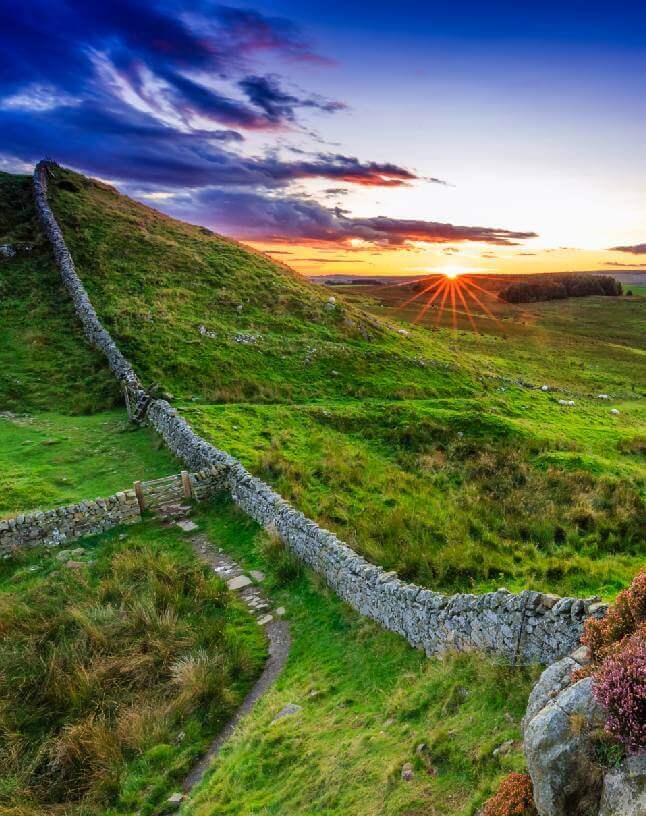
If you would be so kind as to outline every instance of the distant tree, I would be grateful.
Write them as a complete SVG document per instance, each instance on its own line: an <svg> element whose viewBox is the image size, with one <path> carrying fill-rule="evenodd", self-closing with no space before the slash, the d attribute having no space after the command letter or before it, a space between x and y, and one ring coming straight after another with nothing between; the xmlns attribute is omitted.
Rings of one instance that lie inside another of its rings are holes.
<svg viewBox="0 0 646 816"><path fill-rule="evenodd" d="M514 283L500 291L499 298L511 303L532 302L594 295L617 296L622 294L622 284L609 276L567 274L543 276L537 279Z"/></svg>

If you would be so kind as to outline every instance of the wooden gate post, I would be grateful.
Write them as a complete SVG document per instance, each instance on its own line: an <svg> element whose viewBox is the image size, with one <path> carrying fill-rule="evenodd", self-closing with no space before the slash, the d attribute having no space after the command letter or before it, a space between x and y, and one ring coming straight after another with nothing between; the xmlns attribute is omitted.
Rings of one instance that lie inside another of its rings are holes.
<svg viewBox="0 0 646 816"><path fill-rule="evenodd" d="M141 513L143 513L145 509L145 502L142 487L141 481L134 481L134 488L139 507Z"/></svg>
<svg viewBox="0 0 646 816"><path fill-rule="evenodd" d="M183 490L184 497L189 499L192 498L192 489L190 477L188 471L181 471L181 475Z"/></svg>

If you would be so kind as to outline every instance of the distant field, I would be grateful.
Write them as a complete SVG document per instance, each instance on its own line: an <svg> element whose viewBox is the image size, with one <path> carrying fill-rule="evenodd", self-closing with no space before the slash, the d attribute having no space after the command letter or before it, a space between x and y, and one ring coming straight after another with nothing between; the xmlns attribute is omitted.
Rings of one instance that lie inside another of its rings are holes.
<svg viewBox="0 0 646 816"><path fill-rule="evenodd" d="M646 301L638 297L587 297L527 304L512 304L499 300L496 293L502 285L501 276L482 280L477 276L465 276L472 284L462 290L466 306L460 302L460 294L455 294L455 310L449 296L441 309L442 296L429 303L436 289L422 295L408 286L353 287L336 287L351 301L382 317L410 322L431 331L435 336L443 328L451 332L441 335L450 348L458 349L464 356L464 364L481 363L499 372L543 383L604 393L616 388L625 396L644 392L646 380L646 350L643 339L646 322Z"/></svg>

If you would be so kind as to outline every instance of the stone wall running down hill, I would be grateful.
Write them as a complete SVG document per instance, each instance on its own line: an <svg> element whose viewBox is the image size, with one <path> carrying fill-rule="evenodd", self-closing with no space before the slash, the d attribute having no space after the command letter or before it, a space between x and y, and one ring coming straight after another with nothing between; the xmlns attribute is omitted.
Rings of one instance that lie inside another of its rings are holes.
<svg viewBox="0 0 646 816"><path fill-rule="evenodd" d="M265 483L251 475L239 461L200 438L166 401L153 399L148 407L147 418L164 439L169 449L191 469L217 467L234 502L266 529L278 535L294 554L322 576L334 591L356 610L406 638L411 645L424 649L428 655L440 654L448 650L480 650L512 662L551 663L572 651L579 642L585 618L591 615L601 617L607 608L595 599L562 598L528 590L515 595L505 589L481 595L464 594L446 595L401 581L396 574L369 563L335 536L296 510ZM114 374L125 385L131 402L139 400L144 392L133 370L99 320L79 279L57 223L47 201L47 162L40 162L35 169L36 204L53 247L63 280L91 342L104 353Z"/></svg>

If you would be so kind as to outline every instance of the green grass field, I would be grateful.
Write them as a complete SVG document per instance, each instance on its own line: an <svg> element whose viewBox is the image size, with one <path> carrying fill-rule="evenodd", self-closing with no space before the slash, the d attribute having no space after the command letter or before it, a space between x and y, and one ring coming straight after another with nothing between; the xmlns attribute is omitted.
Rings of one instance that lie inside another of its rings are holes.
<svg viewBox="0 0 646 816"><path fill-rule="evenodd" d="M35 414L0 416L0 517L32 509L40 509L113 494L130 486L134 480L150 479L178 472L183 466L160 445L158 437L149 428L136 428L129 422L123 408L89 415Z"/></svg>

